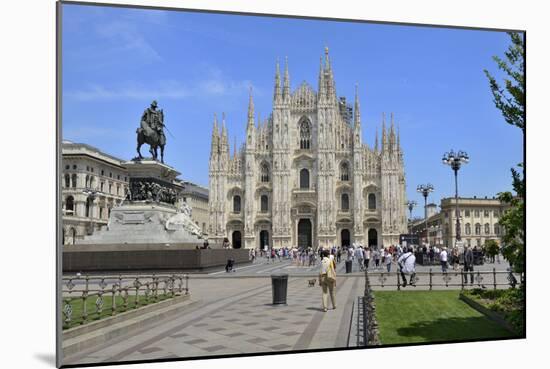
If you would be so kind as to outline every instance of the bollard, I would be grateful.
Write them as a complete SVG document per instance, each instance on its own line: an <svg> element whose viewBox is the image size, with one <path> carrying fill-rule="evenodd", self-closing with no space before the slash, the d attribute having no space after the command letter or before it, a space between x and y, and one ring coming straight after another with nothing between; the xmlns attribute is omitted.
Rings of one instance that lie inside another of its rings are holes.
<svg viewBox="0 0 550 369"><path fill-rule="evenodd" d="M286 305L287 291L288 274L283 273L279 274L271 274L272 286L272 305Z"/></svg>

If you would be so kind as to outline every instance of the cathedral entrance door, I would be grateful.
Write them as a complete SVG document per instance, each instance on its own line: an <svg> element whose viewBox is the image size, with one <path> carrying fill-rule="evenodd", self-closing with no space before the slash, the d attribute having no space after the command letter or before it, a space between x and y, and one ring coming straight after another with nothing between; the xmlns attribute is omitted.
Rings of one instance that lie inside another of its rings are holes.
<svg viewBox="0 0 550 369"><path fill-rule="evenodd" d="M378 242L377 241L377 233L376 229L370 229L368 232L368 245L369 247L373 246L377 246Z"/></svg>
<svg viewBox="0 0 550 369"><path fill-rule="evenodd" d="M341 232L341 246L344 247L349 247L350 245L350 233L348 229L343 229Z"/></svg>
<svg viewBox="0 0 550 369"><path fill-rule="evenodd" d="M241 232L239 231L234 231L232 234L232 247L236 249L240 249L242 245L241 242Z"/></svg>
<svg viewBox="0 0 550 369"><path fill-rule="evenodd" d="M298 223L298 238L297 236L298 244L298 248L305 248L312 247L312 225L310 219L300 219Z"/></svg>
<svg viewBox="0 0 550 369"><path fill-rule="evenodd" d="M263 250L265 246L268 246L269 248L269 232L266 230L262 230L259 235L260 245L260 249Z"/></svg>

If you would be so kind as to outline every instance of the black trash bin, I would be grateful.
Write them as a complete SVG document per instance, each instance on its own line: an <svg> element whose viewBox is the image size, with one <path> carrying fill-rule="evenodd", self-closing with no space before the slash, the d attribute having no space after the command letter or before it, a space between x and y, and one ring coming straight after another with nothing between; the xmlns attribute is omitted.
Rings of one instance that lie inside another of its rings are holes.
<svg viewBox="0 0 550 369"><path fill-rule="evenodd" d="M288 274L281 273L281 274L271 274L272 284L272 304L275 305L282 304L286 305L287 292L287 288Z"/></svg>
<svg viewBox="0 0 550 369"><path fill-rule="evenodd" d="M345 265L346 270L346 274L348 273L352 273L352 261L350 260L346 260Z"/></svg>

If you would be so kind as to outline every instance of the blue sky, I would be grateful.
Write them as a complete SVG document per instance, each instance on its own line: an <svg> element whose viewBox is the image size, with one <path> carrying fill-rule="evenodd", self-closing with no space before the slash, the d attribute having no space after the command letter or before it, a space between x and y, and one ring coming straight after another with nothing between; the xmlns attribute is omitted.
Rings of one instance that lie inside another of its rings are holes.
<svg viewBox="0 0 550 369"><path fill-rule="evenodd" d="M509 168L522 161L523 147L520 130L505 123L494 104L483 69L488 68L496 77L501 76L492 60L492 55L503 55L509 43L509 35L500 32L326 21L116 8L63 4L62 54L63 138L71 141L88 143L122 159L136 157L136 129L143 111L154 98L165 112L165 122L168 128L165 162L179 170L184 178L204 185L208 185L208 163L213 114L225 112L230 141L242 144L247 117L248 89L252 85L256 112L265 117L270 113L276 60L288 57L291 84L294 89L304 80L316 88L320 59L326 44L330 51L338 95L353 100L355 82L359 84L364 142L373 146L376 127L380 132L382 112L393 113L401 131L401 142L404 150L408 198L423 204L423 198L415 192L418 184L430 182L436 188L429 200L439 203L441 198L455 195L452 170L440 163L443 153L452 149L466 150L472 160L459 173L459 192L461 196L494 196L498 192L511 189ZM412 215L423 215L422 206L418 206ZM148 153L145 145L141 153Z"/></svg>

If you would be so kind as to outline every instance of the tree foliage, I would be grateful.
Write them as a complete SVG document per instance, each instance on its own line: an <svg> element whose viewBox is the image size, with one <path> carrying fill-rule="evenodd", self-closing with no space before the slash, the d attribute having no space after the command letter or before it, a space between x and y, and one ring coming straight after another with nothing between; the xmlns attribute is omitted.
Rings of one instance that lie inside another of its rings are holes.
<svg viewBox="0 0 550 369"><path fill-rule="evenodd" d="M495 257L499 252L499 246L497 241L492 239L488 240L486 240L484 246L484 253L490 257Z"/></svg>
<svg viewBox="0 0 550 369"><path fill-rule="evenodd" d="M501 112L506 122L521 129L523 135L525 135L525 77L524 70L525 66L524 33L509 32L511 43L505 54L506 60L497 56L493 57L499 69L505 72L508 78L504 78L504 89L486 69L485 73L488 78L495 105ZM509 204L509 208L498 221L504 228L502 253L516 271L524 271L525 265L525 231L524 215L525 181L524 171L511 168L512 176L512 186L515 193L509 192L499 193L498 197L503 202ZM523 170L525 164L521 163L517 166Z"/></svg>
<svg viewBox="0 0 550 369"><path fill-rule="evenodd" d="M512 42L505 54L506 61L497 56L492 57L499 67L508 77L504 79L504 88L486 69L484 71L489 80L490 86L493 96L493 100L497 108L501 111L504 118L507 123L518 127L525 133L525 77L524 73L525 63L524 40L524 33L509 32Z"/></svg>

